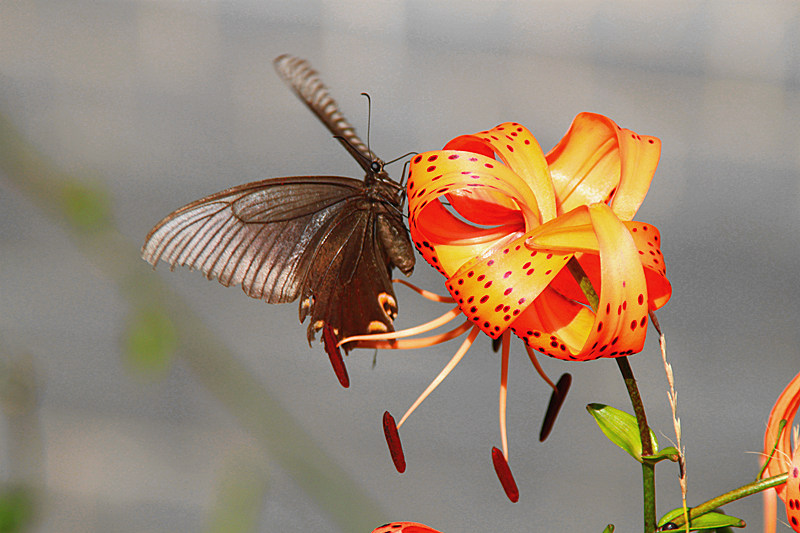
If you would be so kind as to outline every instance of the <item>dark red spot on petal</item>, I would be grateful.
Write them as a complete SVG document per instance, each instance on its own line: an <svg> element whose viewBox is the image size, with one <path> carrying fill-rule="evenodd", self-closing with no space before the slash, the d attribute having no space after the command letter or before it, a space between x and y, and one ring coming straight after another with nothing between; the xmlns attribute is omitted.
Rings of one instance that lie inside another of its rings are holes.
<svg viewBox="0 0 800 533"><path fill-rule="evenodd" d="M513 290L513 288L509 287L504 291L504 295L509 295Z"/></svg>
<svg viewBox="0 0 800 533"><path fill-rule="evenodd" d="M428 162L432 162L436 160L438 157L438 155L430 155L427 160Z"/></svg>

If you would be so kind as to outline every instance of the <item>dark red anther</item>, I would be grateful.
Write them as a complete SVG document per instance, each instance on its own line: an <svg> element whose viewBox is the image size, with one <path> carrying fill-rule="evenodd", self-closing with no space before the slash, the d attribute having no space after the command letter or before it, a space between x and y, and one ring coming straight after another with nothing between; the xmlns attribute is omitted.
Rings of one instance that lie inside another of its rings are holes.
<svg viewBox="0 0 800 533"><path fill-rule="evenodd" d="M325 351L328 355L334 371L341 385L345 388L349 388L349 377L339 347L337 346L338 342L335 334L331 326L325 324L323 328L322 338Z"/></svg>
<svg viewBox="0 0 800 533"><path fill-rule="evenodd" d="M390 452L393 463L399 473L403 473L406 468L406 464L398 431L395 421L388 411L386 411L383 416L384 433Z"/></svg>
<svg viewBox="0 0 800 533"><path fill-rule="evenodd" d="M499 480L509 500L514 503L518 502L519 498L519 491L508 464L502 452L496 447L492 447L492 458L494 467Z"/></svg>
<svg viewBox="0 0 800 533"><path fill-rule="evenodd" d="M545 440L551 432L558 414L570 387L572 379L570 373L564 373L556 384L556 389L552 393L541 429L539 438L540 442Z"/></svg>

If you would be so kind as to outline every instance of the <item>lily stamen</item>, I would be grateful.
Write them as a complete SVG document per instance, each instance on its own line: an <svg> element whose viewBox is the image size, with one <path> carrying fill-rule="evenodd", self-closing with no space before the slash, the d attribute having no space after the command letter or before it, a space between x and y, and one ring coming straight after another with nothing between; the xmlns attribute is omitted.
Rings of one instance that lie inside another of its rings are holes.
<svg viewBox="0 0 800 533"><path fill-rule="evenodd" d="M455 303L455 299L449 296L443 296L421 288L403 279L395 278L391 282L402 284L413 290L425 298L432 301L446 303Z"/></svg>
<svg viewBox="0 0 800 533"><path fill-rule="evenodd" d="M457 306L441 316L428 322L413 327L398 331L378 334L372 334L358 335L345 338L339 342L339 346L349 342L362 341L366 340L371 341L395 339L403 338L412 336L427 332L437 328L451 321L462 313Z"/></svg>
<svg viewBox="0 0 800 533"><path fill-rule="evenodd" d="M402 417L397 425L398 430L408 417L449 374L461 360L476 339L480 329L474 325L471 331L458 350L444 368L417 399Z"/></svg>

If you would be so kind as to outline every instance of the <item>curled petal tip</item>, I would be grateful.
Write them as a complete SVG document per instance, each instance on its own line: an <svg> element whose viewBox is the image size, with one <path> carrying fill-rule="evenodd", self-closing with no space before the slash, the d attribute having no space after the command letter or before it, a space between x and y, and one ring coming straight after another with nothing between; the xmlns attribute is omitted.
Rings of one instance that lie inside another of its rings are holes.
<svg viewBox="0 0 800 533"><path fill-rule="evenodd" d="M495 470L502 487L510 501L514 503L518 502L519 498L519 491L509 466L501 450L496 447L492 447L492 459Z"/></svg>
<svg viewBox="0 0 800 533"><path fill-rule="evenodd" d="M386 411L383 416L384 433L390 451L391 457L396 469L400 473L404 473L406 468L406 464L397 427L394 419L388 411Z"/></svg>
<svg viewBox="0 0 800 533"><path fill-rule="evenodd" d="M326 324L323 328L323 334L322 336L324 348L328 355L334 371L340 383L344 388L348 388L350 383L348 374L338 345L337 340L332 328Z"/></svg>
<svg viewBox="0 0 800 533"><path fill-rule="evenodd" d="M569 390L572 379L570 373L564 373L557 383L554 391L552 392L540 433L539 439L541 443L548 437L551 432L558 414Z"/></svg>

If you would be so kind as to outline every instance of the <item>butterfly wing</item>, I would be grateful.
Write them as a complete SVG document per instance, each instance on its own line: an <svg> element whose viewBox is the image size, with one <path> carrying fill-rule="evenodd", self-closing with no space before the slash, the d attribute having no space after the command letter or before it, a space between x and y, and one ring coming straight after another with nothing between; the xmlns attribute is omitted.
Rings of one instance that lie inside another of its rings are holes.
<svg viewBox="0 0 800 533"><path fill-rule="evenodd" d="M307 61L290 55L282 55L274 60L274 66L277 72L296 94L341 142L366 172L371 172L370 163L377 158L361 140L357 135L354 127L350 124L339 110L337 104L330 94L327 88Z"/></svg>
<svg viewBox="0 0 800 533"><path fill-rule="evenodd" d="M293 177L265 180L228 189L191 203L167 216L150 231L142 250L143 258L155 266L159 259L166 261L172 267L183 266L202 271L208 279L215 278L225 286L238 285L251 297L263 299L269 303L281 303L293 301L299 296L315 250L324 233L322 229L326 222L342 210L348 198L359 194L361 182L350 178L328 177Z"/></svg>
<svg viewBox="0 0 800 533"><path fill-rule="evenodd" d="M332 325L338 339L371 331L392 331L392 320L397 312L390 276L393 265L377 230L388 218L395 224L403 224L392 207L367 197L362 181L349 178L312 176L271 179L231 188L194 202L170 214L151 230L142 249L143 258L155 266L160 259L172 267L185 266L197 270L227 286L240 285L247 295L273 303L291 302L301 296L300 320L311 317L308 333L309 341L325 323Z"/></svg>
<svg viewBox="0 0 800 533"><path fill-rule="evenodd" d="M309 339L327 323L332 326L337 339L361 334L393 331L393 320L397 314L397 306L391 282L391 270L394 266L378 230L392 216L392 212L383 204L373 202L363 197L348 199L347 204L332 222L317 246L313 266L308 272L301 303L300 320L310 316L308 335Z"/></svg>

